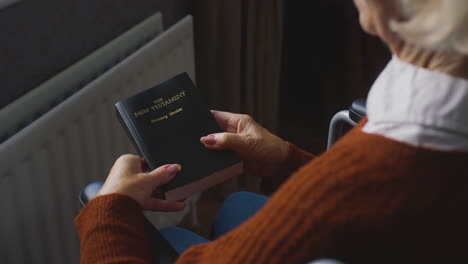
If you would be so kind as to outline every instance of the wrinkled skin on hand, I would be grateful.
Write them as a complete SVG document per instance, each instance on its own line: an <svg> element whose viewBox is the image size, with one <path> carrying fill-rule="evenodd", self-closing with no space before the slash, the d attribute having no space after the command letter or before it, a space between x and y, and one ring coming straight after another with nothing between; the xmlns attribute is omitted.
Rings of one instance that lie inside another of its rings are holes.
<svg viewBox="0 0 468 264"><path fill-rule="evenodd" d="M257 176L267 178L271 177L276 174L278 170L287 157L288 147L287 143L264 128L247 115L218 111L212 111L214 117L222 129L227 132L208 135L200 139L205 146L210 149L220 150L227 149L235 151L239 155L243 162L245 171Z"/></svg>

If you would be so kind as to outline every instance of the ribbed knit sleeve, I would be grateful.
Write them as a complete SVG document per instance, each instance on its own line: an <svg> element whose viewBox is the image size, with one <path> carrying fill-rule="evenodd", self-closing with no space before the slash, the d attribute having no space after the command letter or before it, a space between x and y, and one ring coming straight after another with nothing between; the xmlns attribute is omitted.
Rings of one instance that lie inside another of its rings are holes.
<svg viewBox="0 0 468 264"><path fill-rule="evenodd" d="M112 194L97 197L89 202L75 219L75 224L80 240L80 263L85 264L135 263L150 263L150 255L147 238L144 229L144 216L141 208L136 201L127 196L119 194Z"/></svg>
<svg viewBox="0 0 468 264"><path fill-rule="evenodd" d="M337 143L330 150L298 170L278 189L260 211L240 226L213 242L193 246L180 256L177 264L194 263L251 263L262 264L304 263L323 258L332 258L348 263L456 263L466 259L465 253L468 248L465 239L468 234L468 212L464 209L468 201L468 170L465 165L468 158L468 154L445 153L415 148L377 136L364 134L356 129Z"/></svg>
<svg viewBox="0 0 468 264"><path fill-rule="evenodd" d="M353 218L362 217L366 220L367 205L360 211L362 201L355 200L357 192L354 188L362 184L358 182L348 185L343 177L350 177L350 164L355 161L343 159L348 154L341 150L339 154L335 152L319 157L296 172L275 192L267 204L255 215L237 228L213 242L194 246L187 250L178 260L177 264L194 263L266 263L270 264L279 263L306 263L314 259L340 256L340 241L347 243L351 242L353 232L359 233L359 229L352 227ZM349 229L343 228L346 224L351 224ZM362 191L363 197L368 196Z"/></svg>
<svg viewBox="0 0 468 264"><path fill-rule="evenodd" d="M261 180L261 189L262 193L268 195L274 192L284 181L290 177L292 173L299 169L300 167L313 160L316 156L301 149L296 146L292 143L288 141L288 154L285 160L279 167L277 173L273 177L263 178Z"/></svg>
<svg viewBox="0 0 468 264"><path fill-rule="evenodd" d="M375 135L363 133L357 127L325 153L300 168L276 191L262 209L241 225L214 241L191 247L179 257L177 264L195 263L238 264L253 263L258 264L303 263L322 258L335 258L347 263L466 263L468 228L468 211L465 207L468 203L468 153L442 152L416 148ZM81 242L82 263L148 263L149 258L142 213L135 201L118 195L111 195L98 198L90 202L75 221ZM296 152L300 157L304 153Z"/></svg>
<svg viewBox="0 0 468 264"><path fill-rule="evenodd" d="M301 149L296 146L292 143L288 142L289 147L288 150L288 155L286 160L284 164L283 171L285 175L286 176L290 176L290 174L298 169L316 157L316 156Z"/></svg>

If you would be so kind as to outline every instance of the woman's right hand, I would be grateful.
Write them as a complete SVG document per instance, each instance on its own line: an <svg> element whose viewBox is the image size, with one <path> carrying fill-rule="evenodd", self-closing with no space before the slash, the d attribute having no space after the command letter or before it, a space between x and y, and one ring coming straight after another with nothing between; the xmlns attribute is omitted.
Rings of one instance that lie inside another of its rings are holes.
<svg viewBox="0 0 468 264"><path fill-rule="evenodd" d="M287 157L289 147L288 143L271 133L256 122L250 116L242 114L237 114L219 111L211 111L219 126L227 132L221 133L211 134L201 138L200 140L208 149L221 150L227 149L235 151L239 155L243 162L245 171L264 178L274 177L278 172Z"/></svg>

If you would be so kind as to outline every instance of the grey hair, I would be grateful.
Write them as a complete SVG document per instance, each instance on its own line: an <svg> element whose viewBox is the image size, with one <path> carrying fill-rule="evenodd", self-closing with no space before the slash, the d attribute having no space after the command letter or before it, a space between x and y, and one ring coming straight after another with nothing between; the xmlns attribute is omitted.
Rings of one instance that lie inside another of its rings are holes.
<svg viewBox="0 0 468 264"><path fill-rule="evenodd" d="M390 27L405 40L416 45L435 50L446 50L468 55L468 0L398 0L400 7L400 19L390 21Z"/></svg>

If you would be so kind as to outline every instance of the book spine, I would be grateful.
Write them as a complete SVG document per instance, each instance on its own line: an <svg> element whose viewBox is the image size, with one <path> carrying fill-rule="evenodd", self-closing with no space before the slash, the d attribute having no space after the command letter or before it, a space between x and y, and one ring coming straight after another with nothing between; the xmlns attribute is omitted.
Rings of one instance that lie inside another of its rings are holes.
<svg viewBox="0 0 468 264"><path fill-rule="evenodd" d="M153 163L152 157L149 154L145 149L142 143L142 141L137 132L132 122L124 108L120 103L115 104L116 110L116 115L125 131L127 135L130 139L132 143L137 151L139 155L144 157L147 163L151 170L155 169Z"/></svg>

